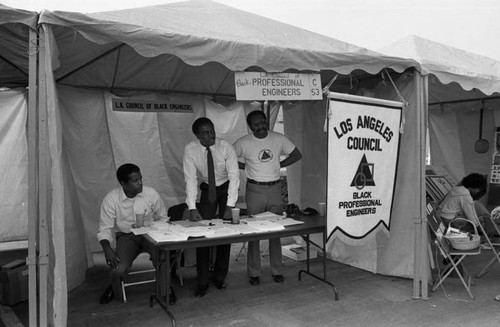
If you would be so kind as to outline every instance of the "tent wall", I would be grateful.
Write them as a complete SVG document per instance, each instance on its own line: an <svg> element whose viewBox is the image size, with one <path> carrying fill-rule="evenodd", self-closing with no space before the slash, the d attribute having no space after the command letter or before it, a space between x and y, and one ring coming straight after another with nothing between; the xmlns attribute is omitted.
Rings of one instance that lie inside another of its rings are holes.
<svg viewBox="0 0 500 327"><path fill-rule="evenodd" d="M394 202L390 227L390 236L381 230L375 231L367 245L361 246L352 246L337 239L328 243L328 256L335 260L376 273L399 276L412 277L414 273L414 217L420 217L420 193L421 175L420 153L414 150L422 148L420 136L421 116L418 112L419 95L415 91L414 73L410 72L401 75L395 82L400 92L409 104L405 111L406 122L401 140ZM326 101L296 103L284 103L285 131L300 148L304 156L300 166L290 167L290 171L301 170L298 174L289 175L290 201L298 204L301 208L312 207L317 208L318 202L326 200L327 146L327 136L324 130L326 114ZM361 81L351 92L360 94L368 92L378 98L400 101L391 83L385 83L378 75L379 82L374 84L372 79L366 82Z"/></svg>
<svg viewBox="0 0 500 327"><path fill-rule="evenodd" d="M0 242L18 241L27 239L28 209L28 163L27 140L27 91L23 89L0 91L0 154L0 179L4 187L0 188Z"/></svg>
<svg viewBox="0 0 500 327"><path fill-rule="evenodd" d="M165 99L193 103L194 113L154 113L116 112L111 109L112 98L117 96L104 91L61 86L57 88L58 106L57 111L61 116L60 132L62 139L60 154L63 168L64 203L62 204L65 220L65 246L68 289L72 289L81 283L85 276L85 268L93 266L92 252L102 251L96 237L102 199L112 189L119 186L116 177L116 168L127 162L133 162L141 168L145 184L157 188L167 207L185 202L185 186L182 165L184 146L195 138L191 130L191 124L197 117L206 116L214 121L217 135L231 142L248 133L245 118L247 113L260 108L260 103L231 101L222 105L205 96L187 95L170 95L126 93L119 95L146 100ZM279 107L272 106L273 117Z"/></svg>
<svg viewBox="0 0 500 327"><path fill-rule="evenodd" d="M460 180L469 173L476 172L484 174L489 174L491 167L493 154L496 146L495 133L497 125L495 123L495 110L500 107L500 99L484 100L484 112L482 134L482 138L488 140L490 145L488 152L484 153L477 153L474 146L479 137L480 111L481 105L480 101L444 104L429 107L429 130L431 162L434 165L443 166L455 180Z"/></svg>

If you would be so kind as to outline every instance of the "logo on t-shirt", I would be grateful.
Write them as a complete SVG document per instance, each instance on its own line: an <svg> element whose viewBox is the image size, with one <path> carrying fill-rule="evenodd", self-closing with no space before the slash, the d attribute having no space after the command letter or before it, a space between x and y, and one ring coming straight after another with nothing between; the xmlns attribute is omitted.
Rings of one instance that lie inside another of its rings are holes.
<svg viewBox="0 0 500 327"><path fill-rule="evenodd" d="M273 155L271 150L267 149L264 149L259 152L258 157L261 162L267 162L273 159Z"/></svg>

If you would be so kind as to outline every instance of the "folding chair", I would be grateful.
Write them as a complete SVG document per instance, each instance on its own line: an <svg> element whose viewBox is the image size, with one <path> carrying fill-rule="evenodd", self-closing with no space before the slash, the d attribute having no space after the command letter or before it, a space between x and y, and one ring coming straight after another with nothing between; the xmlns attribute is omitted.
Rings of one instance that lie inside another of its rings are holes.
<svg viewBox="0 0 500 327"><path fill-rule="evenodd" d="M123 298L123 303L127 303L126 288L132 286L150 283L154 283L156 281L154 271L155 273L155 268L145 268L147 269L134 270L129 272L127 278L121 281L122 294ZM181 286L183 286L183 282L182 275L180 271L182 250L175 251L175 255L172 264L168 273L170 274L175 265L177 269L178 277ZM141 256L145 256L150 254L143 252L138 255ZM140 279L137 277L131 277L133 276L143 276L145 279ZM172 258L169 259L172 260Z"/></svg>
<svg viewBox="0 0 500 327"><path fill-rule="evenodd" d="M500 263L500 256L498 252L497 248L500 248L500 243L496 242L492 242L490 235L488 235L483 226L479 224L480 229L483 235L484 236L489 247L483 249L491 250L493 253L493 257L485 266L476 276L478 278L482 276L488 272L491 266L496 260ZM487 223L492 225L496 231L496 235L500 235L500 231L497 224L494 221L489 215L483 216Z"/></svg>
<svg viewBox="0 0 500 327"><path fill-rule="evenodd" d="M469 256L478 255L481 253L481 247L471 250L459 250L453 249L448 241L444 236L446 231L446 228L441 219L434 209L431 203L427 203L427 216L428 224L434 243L448 263L447 265L438 275L431 290L435 291L452 272L456 272L462 283L466 289L471 299L475 299L471 291L471 285L472 279L463 262L464 259ZM468 279L466 283L464 277ZM462 276L461 269L463 272L464 276Z"/></svg>
<svg viewBox="0 0 500 327"><path fill-rule="evenodd" d="M241 247L238 253L235 257L235 261L238 261L239 257L244 250L246 254L247 252L247 242L244 242ZM267 255L269 255L269 246L267 246L261 254L263 257Z"/></svg>
<svg viewBox="0 0 500 327"><path fill-rule="evenodd" d="M155 270L154 268L149 268L151 269L145 269L130 271L126 279L121 281L122 294L123 298L123 303L127 303L126 288L132 286L155 282L155 278L154 274ZM142 275L146 276L146 279L133 281L130 279L137 279L135 278L130 278L130 277L135 275L137 276ZM138 256L147 255L147 252L143 252Z"/></svg>

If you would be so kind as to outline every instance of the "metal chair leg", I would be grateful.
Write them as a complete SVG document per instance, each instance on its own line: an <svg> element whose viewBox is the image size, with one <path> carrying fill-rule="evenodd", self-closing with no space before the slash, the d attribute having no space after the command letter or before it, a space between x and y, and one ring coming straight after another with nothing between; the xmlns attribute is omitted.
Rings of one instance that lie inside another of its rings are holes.
<svg viewBox="0 0 500 327"><path fill-rule="evenodd" d="M244 249L246 254L247 253L247 249L246 247L247 243L245 241L242 245L242 246L239 251L235 258L235 261L238 261L238 259Z"/></svg>

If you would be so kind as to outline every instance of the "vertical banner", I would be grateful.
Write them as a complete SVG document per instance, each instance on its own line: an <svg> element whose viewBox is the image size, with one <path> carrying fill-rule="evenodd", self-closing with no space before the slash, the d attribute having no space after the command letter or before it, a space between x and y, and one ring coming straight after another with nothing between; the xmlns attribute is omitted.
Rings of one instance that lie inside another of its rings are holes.
<svg viewBox="0 0 500 327"><path fill-rule="evenodd" d="M402 111L402 103L398 102L336 93L330 93L328 133L328 158L327 229L329 237L339 238L352 244L363 244L368 234L380 225L389 230L396 174L400 137L399 133Z"/></svg>

